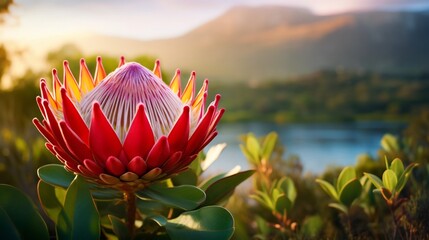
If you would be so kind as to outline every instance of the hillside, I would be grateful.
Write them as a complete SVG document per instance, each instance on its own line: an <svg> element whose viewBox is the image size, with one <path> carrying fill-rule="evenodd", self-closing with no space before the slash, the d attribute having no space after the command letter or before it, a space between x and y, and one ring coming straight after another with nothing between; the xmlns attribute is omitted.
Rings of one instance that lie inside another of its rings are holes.
<svg viewBox="0 0 429 240"><path fill-rule="evenodd" d="M186 70L197 70L200 75L218 80L248 80L275 79L306 74L322 69L346 69L382 72L419 72L429 68L429 14L425 12L354 12L324 16L318 16L305 9L273 6L263 7L235 7L219 17L178 38L152 41L143 41L104 36L89 36L75 39L74 42L87 53L107 53L118 55L135 56L141 54L150 54L161 59L163 67L173 71L177 67Z"/></svg>

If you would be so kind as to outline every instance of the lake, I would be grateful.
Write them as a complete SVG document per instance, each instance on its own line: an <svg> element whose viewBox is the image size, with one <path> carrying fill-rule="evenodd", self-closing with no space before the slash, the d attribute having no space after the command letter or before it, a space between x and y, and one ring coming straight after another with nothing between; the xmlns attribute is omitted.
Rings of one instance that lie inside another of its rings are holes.
<svg viewBox="0 0 429 240"><path fill-rule="evenodd" d="M218 127L219 134L209 146L219 143L227 143L227 147L220 156L218 160L208 169L208 172L216 173L227 171L237 165L241 166L243 170L251 168L242 154L239 146L240 142L239 136L252 131L258 137L267 134L272 131L278 132L282 146L285 146L285 157L291 154L298 155L304 167L304 172L320 173L324 171L326 167L332 165L343 166L355 164L357 156L363 153L367 153L374 156L380 147L380 140L385 133L391 133L398 136L405 128L405 124L392 122L363 122L341 123L321 123L287 124L281 125L270 123L254 123L221 123Z"/></svg>

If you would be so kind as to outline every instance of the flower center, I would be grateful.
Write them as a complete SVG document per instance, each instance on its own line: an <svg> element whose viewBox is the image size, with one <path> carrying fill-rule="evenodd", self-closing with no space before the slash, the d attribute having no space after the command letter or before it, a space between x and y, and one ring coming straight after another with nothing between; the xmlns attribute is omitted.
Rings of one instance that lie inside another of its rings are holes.
<svg viewBox="0 0 429 240"><path fill-rule="evenodd" d="M167 135L173 126L183 109L183 104L177 95L173 93L171 89L148 69L139 64L134 62L130 62L125 64L110 74L97 86L83 98L80 105L83 118L88 126L91 119L92 106L95 101L99 102L104 113L119 137L123 141L134 117L138 104L144 103L146 113L154 133L156 140L163 135Z"/></svg>

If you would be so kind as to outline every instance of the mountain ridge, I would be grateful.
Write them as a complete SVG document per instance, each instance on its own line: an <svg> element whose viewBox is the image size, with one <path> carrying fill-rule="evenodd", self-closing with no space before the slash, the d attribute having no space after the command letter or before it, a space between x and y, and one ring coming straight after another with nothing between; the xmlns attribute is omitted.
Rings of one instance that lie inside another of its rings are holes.
<svg viewBox="0 0 429 240"><path fill-rule="evenodd" d="M276 79L306 74L323 69L350 69L360 71L398 72L405 71L422 71L429 68L429 15L425 12L352 12L320 16L305 9L273 6L255 7L240 6L231 9L220 16L181 36L170 39L144 41L113 37L90 37L74 40L75 44L87 53L97 53L102 52L118 55L148 54L158 57L165 68L173 70L177 67L186 70L197 70L202 76L225 81L232 80L261 81L267 79Z"/></svg>

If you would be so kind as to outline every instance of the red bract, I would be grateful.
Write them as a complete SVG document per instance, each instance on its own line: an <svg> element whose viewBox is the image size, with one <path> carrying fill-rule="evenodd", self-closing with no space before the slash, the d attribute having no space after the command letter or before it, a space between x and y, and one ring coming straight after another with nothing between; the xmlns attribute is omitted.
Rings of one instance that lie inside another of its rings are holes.
<svg viewBox="0 0 429 240"><path fill-rule="evenodd" d="M107 76L102 65L101 58L98 58L96 71L93 77L88 71L85 61L81 59L81 69L78 83L75 79L66 62L64 64L64 74L63 83L59 81L56 70L53 70L53 90L49 92L45 79L40 80L41 96L36 98L44 120L33 119L34 124L47 141L46 146L65 166L67 170L82 175L91 181L124 190L135 190L143 187L151 182L168 178L172 175L185 170L203 148L217 135L216 127L225 109L218 109L219 96L204 110L209 82L205 80L199 94L195 94L195 73L193 72L184 90L180 86L180 73L178 69L169 86L162 82L159 62L157 61L153 72L137 63L126 63L122 57L119 67Z"/></svg>

